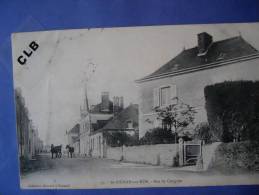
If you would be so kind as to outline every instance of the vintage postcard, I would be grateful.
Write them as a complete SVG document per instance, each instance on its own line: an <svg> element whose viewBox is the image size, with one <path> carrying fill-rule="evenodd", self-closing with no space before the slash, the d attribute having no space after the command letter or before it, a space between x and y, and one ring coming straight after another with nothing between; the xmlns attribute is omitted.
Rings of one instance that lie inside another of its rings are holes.
<svg viewBox="0 0 259 195"><path fill-rule="evenodd" d="M85 188L114 188L204 186L250 184L259 184L259 27L259 23L238 23L232 24L186 25L87 29L16 33L12 34L13 70L17 131L17 142L21 188L56 188L72 189Z"/></svg>

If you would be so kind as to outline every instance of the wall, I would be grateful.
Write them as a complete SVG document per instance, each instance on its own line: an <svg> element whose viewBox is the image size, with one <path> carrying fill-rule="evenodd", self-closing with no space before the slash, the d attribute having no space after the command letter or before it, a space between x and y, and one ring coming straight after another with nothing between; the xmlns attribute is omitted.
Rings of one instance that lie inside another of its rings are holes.
<svg viewBox="0 0 259 195"><path fill-rule="evenodd" d="M97 133L93 134L90 137L90 145L91 155L94 157L104 157L104 145L103 136L102 132Z"/></svg>
<svg viewBox="0 0 259 195"><path fill-rule="evenodd" d="M107 150L107 157L108 159L121 160L122 155L123 153L123 160L131 162L142 163L147 164L172 166L173 164L173 159L176 154L178 150L178 144L160 144L156 145L149 145L133 146L129 147L123 146L123 148L121 147L108 147Z"/></svg>
<svg viewBox="0 0 259 195"><path fill-rule="evenodd" d="M225 81L234 80L259 80L259 59L254 59L244 62L238 62L234 64L226 65L219 67L195 72L176 76L172 77L162 78L157 80L149 81L139 84L141 88L140 91L139 114L139 121L140 137L144 136L146 131L154 127L156 117L153 110L153 89L162 86L167 85L171 85L175 84L177 89L177 95L182 101L195 107L198 112L195 117L195 123L203 122L207 120L205 108L204 90L205 86Z"/></svg>
<svg viewBox="0 0 259 195"><path fill-rule="evenodd" d="M89 154L89 142L90 126L90 122L89 115L86 110L81 110L80 128L80 155L84 156Z"/></svg>
<svg viewBox="0 0 259 195"><path fill-rule="evenodd" d="M216 152L217 149L221 143L222 142L213 142L215 143L203 145L202 151L203 161L203 170L207 170L211 167L215 160Z"/></svg>
<svg viewBox="0 0 259 195"><path fill-rule="evenodd" d="M122 147L107 147L107 154L106 158L116 160L121 160L122 154Z"/></svg>

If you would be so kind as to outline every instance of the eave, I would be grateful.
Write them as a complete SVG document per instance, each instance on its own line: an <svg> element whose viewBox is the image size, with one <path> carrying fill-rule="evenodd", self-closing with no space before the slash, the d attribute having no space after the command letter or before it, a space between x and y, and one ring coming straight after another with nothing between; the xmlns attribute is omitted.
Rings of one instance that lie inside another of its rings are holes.
<svg viewBox="0 0 259 195"><path fill-rule="evenodd" d="M168 77L177 76L179 75L186 74L203 70L214 68L222 66L229 65L234 63L247 61L259 58L259 52L256 52L256 53L249 55L244 56L236 58L234 58L226 60L221 60L216 62L204 64L204 65L197 66L195 67L187 68L177 71L173 71L153 76L148 76L141 79L135 80L136 83L141 83L145 82L159 79Z"/></svg>

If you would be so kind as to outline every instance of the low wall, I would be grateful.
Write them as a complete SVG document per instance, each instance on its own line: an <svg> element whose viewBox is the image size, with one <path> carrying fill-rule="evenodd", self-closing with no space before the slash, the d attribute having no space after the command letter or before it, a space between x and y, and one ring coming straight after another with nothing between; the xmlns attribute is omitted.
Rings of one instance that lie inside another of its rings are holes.
<svg viewBox="0 0 259 195"><path fill-rule="evenodd" d="M121 160L122 154L122 147L107 147L107 151L106 158L111 159L117 160Z"/></svg>
<svg viewBox="0 0 259 195"><path fill-rule="evenodd" d="M147 164L172 166L173 164L173 158L175 157L178 150L178 144L160 144L156 145L147 145L135 146L125 147L127 146L119 147L108 147L107 150L107 157L108 159L121 160L123 155L123 160L131 162L142 163Z"/></svg>
<svg viewBox="0 0 259 195"><path fill-rule="evenodd" d="M202 153L203 159L203 170L207 170L211 167L215 160L216 151L219 146L222 143L220 142L213 142L215 143L203 145Z"/></svg>

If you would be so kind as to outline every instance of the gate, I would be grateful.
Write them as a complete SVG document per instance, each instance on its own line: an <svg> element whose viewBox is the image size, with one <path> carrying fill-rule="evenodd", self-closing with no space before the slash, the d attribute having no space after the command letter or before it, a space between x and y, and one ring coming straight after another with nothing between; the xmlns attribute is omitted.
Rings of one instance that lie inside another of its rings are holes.
<svg viewBox="0 0 259 195"><path fill-rule="evenodd" d="M202 158L202 141L183 141L180 137L179 142L179 162L180 166L193 165L195 165L197 161L201 156Z"/></svg>

